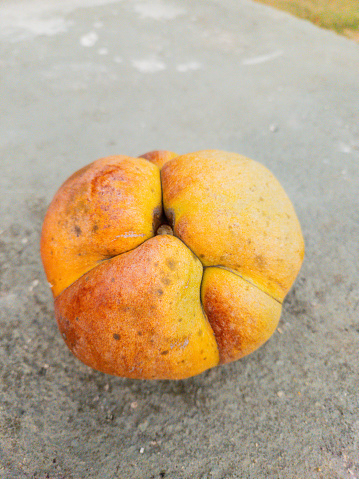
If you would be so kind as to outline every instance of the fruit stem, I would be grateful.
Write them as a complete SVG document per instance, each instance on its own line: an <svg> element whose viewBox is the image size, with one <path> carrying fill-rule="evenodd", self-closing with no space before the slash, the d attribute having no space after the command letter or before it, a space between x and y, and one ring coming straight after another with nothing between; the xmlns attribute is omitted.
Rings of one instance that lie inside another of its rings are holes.
<svg viewBox="0 0 359 479"><path fill-rule="evenodd" d="M156 232L156 235L163 235L165 234L170 235L174 235L173 230L170 225L165 224L161 224L163 225L160 225Z"/></svg>

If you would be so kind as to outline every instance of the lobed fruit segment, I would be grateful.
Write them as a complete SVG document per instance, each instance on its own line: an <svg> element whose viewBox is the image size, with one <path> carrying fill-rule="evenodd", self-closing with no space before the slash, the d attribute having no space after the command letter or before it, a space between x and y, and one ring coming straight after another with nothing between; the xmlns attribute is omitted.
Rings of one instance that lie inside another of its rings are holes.
<svg viewBox="0 0 359 479"><path fill-rule="evenodd" d="M72 284L81 276L104 260L133 249L153 235L158 226L162 210L161 184L159 171L157 167L144 159L140 159L123 156L113 156L96 161L72 175L62 186L55 196L46 214L42 230L41 247L42 258L47 277L55 297Z"/></svg>
<svg viewBox="0 0 359 479"><path fill-rule="evenodd" d="M86 364L106 373L134 378L179 379L198 374L219 364L219 353L212 329L201 307L200 291L203 269L200 262L181 241L173 236L160 235L150 239L132 251L117 256L85 274L55 300L55 310L59 328L72 352Z"/></svg>
<svg viewBox="0 0 359 479"><path fill-rule="evenodd" d="M96 369L111 374L133 378L152 379L179 379L193 376L219 364L233 361L255 350L272 335L280 318L282 301L297 276L304 256L304 244L299 224L293 206L279 183L269 171L258 163L237 154L208 150L180 156L168 151L149 152L140 158L116 156L98 160L72 175L57 192L46 215L42 231L41 250L44 267L55 297L55 311L59 327L70 350L83 362Z"/></svg>
<svg viewBox="0 0 359 479"><path fill-rule="evenodd" d="M279 321L282 308L281 303L242 278L237 274L219 267L209 267L205 268L201 291L202 304L215 335L220 353L220 360L221 364L234 361L252 352L263 344L274 332Z"/></svg>
<svg viewBox="0 0 359 479"><path fill-rule="evenodd" d="M161 171L164 209L174 217L174 232L200 259L204 266L222 266L237 272L244 278L279 301L283 301L301 266L304 254L304 244L299 223L292 205L284 190L271 172L259 163L234 153L212 151L199 152L180 156L165 165Z"/></svg>

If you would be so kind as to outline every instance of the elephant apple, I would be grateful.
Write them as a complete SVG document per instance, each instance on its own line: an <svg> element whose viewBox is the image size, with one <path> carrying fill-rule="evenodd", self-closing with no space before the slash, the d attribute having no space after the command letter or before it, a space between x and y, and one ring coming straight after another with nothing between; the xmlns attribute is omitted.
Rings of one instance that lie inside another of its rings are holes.
<svg viewBox="0 0 359 479"><path fill-rule="evenodd" d="M58 190L45 216L41 240L41 253L45 271L54 296L56 318L64 340L74 355L86 364L102 372L130 378L155 379L179 379L193 376L215 366L236 360L254 351L272 335L279 321L283 301L298 273L304 256L304 244L299 223L290 200L272 173L259 163L234 153L209 150L182 155L166 151L154 151L137 158L119 155L100 159L74 173Z"/></svg>

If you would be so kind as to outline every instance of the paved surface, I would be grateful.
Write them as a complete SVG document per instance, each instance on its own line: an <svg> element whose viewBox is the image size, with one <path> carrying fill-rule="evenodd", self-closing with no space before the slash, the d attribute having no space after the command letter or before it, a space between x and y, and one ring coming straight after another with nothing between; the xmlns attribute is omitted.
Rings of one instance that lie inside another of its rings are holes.
<svg viewBox="0 0 359 479"><path fill-rule="evenodd" d="M214 478L359 479L359 293L358 289L359 185L359 46L348 40L261 5L243 0L180 1L78 0L2 0L0 8L0 102L1 118L0 141L1 194L0 213L0 366L0 478L8 479ZM94 372L72 357L61 339L54 321L52 299L39 260L39 235L44 213L56 189L73 171L99 157L117 153L137 155L152 149L169 149L182 153L207 147L239 152L262 162L277 175L295 205L306 241L306 260L296 284L288 296L278 331L265 346L242 361L178 382L143 382L116 378Z"/></svg>

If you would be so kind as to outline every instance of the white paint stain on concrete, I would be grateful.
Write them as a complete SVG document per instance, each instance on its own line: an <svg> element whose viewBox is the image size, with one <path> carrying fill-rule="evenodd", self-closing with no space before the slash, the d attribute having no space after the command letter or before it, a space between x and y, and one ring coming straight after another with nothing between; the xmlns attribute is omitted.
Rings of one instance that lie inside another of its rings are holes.
<svg viewBox="0 0 359 479"><path fill-rule="evenodd" d="M26 40L42 35L49 36L53 36L58 34L67 32L72 24L72 22L60 16L54 16L50 18L46 18L36 14L38 12L16 10L15 5L8 5L4 13L4 6L0 7L0 37L8 38L14 42Z"/></svg>
<svg viewBox="0 0 359 479"><path fill-rule="evenodd" d="M352 149L350 145L346 143L342 142L340 142L339 145L339 150L343 153L349 154L352 153Z"/></svg>
<svg viewBox="0 0 359 479"><path fill-rule="evenodd" d="M143 18L147 18L155 20L172 20L176 18L181 15L185 14L185 10L177 6L162 2L156 1L148 1L135 4L134 7L135 12L139 14Z"/></svg>
<svg viewBox="0 0 359 479"><path fill-rule="evenodd" d="M80 44L84 47L93 47L97 42L99 38L98 34L96 32L92 31L88 33L83 35L80 39Z"/></svg>
<svg viewBox="0 0 359 479"><path fill-rule="evenodd" d="M100 48L99 48L97 52L98 52L98 54L103 56L104 55L108 55L109 51L108 53L108 48L104 47Z"/></svg>
<svg viewBox="0 0 359 479"><path fill-rule="evenodd" d="M67 32L74 23L68 16L72 12L80 8L89 8L109 4L118 3L122 0L61 0L61 2L56 0L15 0L10 3L1 1L0 4L0 38L4 38L14 42L28 40L42 35L51 36Z"/></svg>
<svg viewBox="0 0 359 479"><path fill-rule="evenodd" d="M184 73L186 72L199 70L202 68L202 64L200 62L194 61L190 61L190 62L178 64L175 69L179 72Z"/></svg>
<svg viewBox="0 0 359 479"><path fill-rule="evenodd" d="M245 59L242 61L242 65L254 65L268 62L269 61L273 60L283 55L285 53L281 50L279 50L268 54L260 56L253 57L251 58Z"/></svg>
<svg viewBox="0 0 359 479"><path fill-rule="evenodd" d="M166 67L165 63L161 60L154 57L150 57L152 58L148 58L133 60L131 62L134 68L138 71L142 73L154 73L165 70L167 68Z"/></svg>

